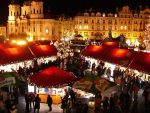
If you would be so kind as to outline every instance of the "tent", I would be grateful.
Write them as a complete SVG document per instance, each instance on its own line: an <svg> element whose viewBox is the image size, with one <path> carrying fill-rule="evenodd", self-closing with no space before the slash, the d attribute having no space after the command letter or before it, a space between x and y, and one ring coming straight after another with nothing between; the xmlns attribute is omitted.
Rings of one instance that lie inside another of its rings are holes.
<svg viewBox="0 0 150 113"><path fill-rule="evenodd" d="M21 62L27 60L33 60L35 58L45 57L57 55L57 50L55 46L51 45L33 45L31 46L24 46L8 47L0 47L0 53L3 53L0 56L0 65L10 64L12 63Z"/></svg>
<svg viewBox="0 0 150 113"><path fill-rule="evenodd" d="M129 66L131 68L146 72L146 73L150 73L150 53L144 52L137 52L137 55L133 61Z"/></svg>
<svg viewBox="0 0 150 113"><path fill-rule="evenodd" d="M108 49L109 48L102 46L91 45L87 46L82 52L82 55L87 56L98 59L105 60L105 56L104 58L103 56Z"/></svg>
<svg viewBox="0 0 150 113"><path fill-rule="evenodd" d="M55 46L53 45L36 45L28 47L30 48L30 50L34 56L36 58L45 57L57 55L57 50Z"/></svg>
<svg viewBox="0 0 150 113"><path fill-rule="evenodd" d="M115 41L103 41L102 44L102 46L111 47L119 47L119 42Z"/></svg>
<svg viewBox="0 0 150 113"><path fill-rule="evenodd" d="M33 59L34 58L30 51L27 47L14 47L10 48L6 48L0 49L0 52L4 54L1 54L0 58L3 59L1 63L0 61L1 64L8 64L21 61Z"/></svg>
<svg viewBox="0 0 150 113"><path fill-rule="evenodd" d="M60 86L58 85L68 84L72 82L77 80L77 79L73 74L60 69L60 68L52 66L53 67L50 67L35 74L31 76L30 76L29 80L30 78L30 82L38 86L47 87Z"/></svg>
<svg viewBox="0 0 150 113"><path fill-rule="evenodd" d="M110 49L104 54L106 55L104 55L106 59L105 60L105 61L116 64L123 66L128 67L132 61L136 56L137 53L134 51L127 49L112 48L108 48Z"/></svg>
<svg viewBox="0 0 150 113"><path fill-rule="evenodd" d="M149 70L150 64L150 53L140 51L140 52L135 51L128 49L113 48L101 46L92 45L88 45L82 52L82 55L89 57L90 57L101 60L115 64L116 64L126 67L132 68L137 70L147 72L145 73L150 73L150 68Z"/></svg>

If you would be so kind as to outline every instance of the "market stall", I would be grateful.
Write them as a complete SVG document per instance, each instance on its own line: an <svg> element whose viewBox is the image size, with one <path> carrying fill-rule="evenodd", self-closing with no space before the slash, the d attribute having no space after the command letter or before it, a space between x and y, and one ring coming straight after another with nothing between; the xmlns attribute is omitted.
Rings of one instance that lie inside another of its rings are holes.
<svg viewBox="0 0 150 113"><path fill-rule="evenodd" d="M62 102L60 101L62 96L63 95L65 94L65 90L64 85L67 84L71 83L77 80L75 76L73 74L60 69L60 68L52 66L33 75L29 77L30 82L32 85L36 85L38 87L33 87L34 90L31 90L36 92L34 93L38 93L41 97L42 102L46 102L46 100L45 100L48 94L52 95L53 99L53 103L55 103L56 104ZM58 88L59 89L54 89L54 87ZM56 99L53 98L58 98ZM61 87L63 88L60 88ZM55 101L56 100L58 101Z"/></svg>

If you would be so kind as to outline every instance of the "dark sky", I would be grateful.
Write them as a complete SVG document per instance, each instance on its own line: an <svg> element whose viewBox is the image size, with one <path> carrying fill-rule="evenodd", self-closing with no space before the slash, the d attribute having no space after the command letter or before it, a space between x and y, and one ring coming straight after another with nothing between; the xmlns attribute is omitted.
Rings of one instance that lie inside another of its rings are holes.
<svg viewBox="0 0 150 113"><path fill-rule="evenodd" d="M69 15L72 16L78 12L82 12L88 9L92 8L94 10L99 10L101 12L114 12L117 6L119 8L125 5L127 5L131 7L132 9L137 8L141 5L144 6L149 6L150 8L150 0L43 0L44 2L44 8L46 12L48 8L49 9L51 10L51 13L56 14L64 13ZM8 13L8 4L9 4L11 0L1 0L0 3L0 23L5 23L7 19ZM16 0L20 3L18 4L22 4L23 1L26 1L24 0Z"/></svg>

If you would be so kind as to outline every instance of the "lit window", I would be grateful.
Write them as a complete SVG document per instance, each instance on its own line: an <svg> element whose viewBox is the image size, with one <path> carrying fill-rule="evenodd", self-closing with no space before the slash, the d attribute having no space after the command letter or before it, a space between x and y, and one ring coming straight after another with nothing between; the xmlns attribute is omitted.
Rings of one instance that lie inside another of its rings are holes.
<svg viewBox="0 0 150 113"><path fill-rule="evenodd" d="M127 28L127 26L124 26L125 31Z"/></svg>
<svg viewBox="0 0 150 113"><path fill-rule="evenodd" d="M104 12L102 15L104 18L106 16Z"/></svg>
<svg viewBox="0 0 150 113"><path fill-rule="evenodd" d="M121 26L121 31L123 28L123 26Z"/></svg>
<svg viewBox="0 0 150 113"><path fill-rule="evenodd" d="M80 24L79 29L81 29L81 25Z"/></svg>
<svg viewBox="0 0 150 113"><path fill-rule="evenodd" d="M49 32L48 27L45 31L47 35Z"/></svg>

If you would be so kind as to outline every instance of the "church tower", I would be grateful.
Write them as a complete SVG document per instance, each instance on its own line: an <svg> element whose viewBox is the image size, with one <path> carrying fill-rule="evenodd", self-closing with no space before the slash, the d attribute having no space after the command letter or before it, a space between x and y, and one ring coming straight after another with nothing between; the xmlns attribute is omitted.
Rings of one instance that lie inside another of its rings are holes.
<svg viewBox="0 0 150 113"><path fill-rule="evenodd" d="M19 4L17 4L16 0L11 0L11 2L9 6L8 5L9 9L8 21L15 21L20 15L20 8Z"/></svg>
<svg viewBox="0 0 150 113"><path fill-rule="evenodd" d="M31 3L31 11L30 18L33 19L40 19L44 18L43 7L43 2L40 0L32 0Z"/></svg>

